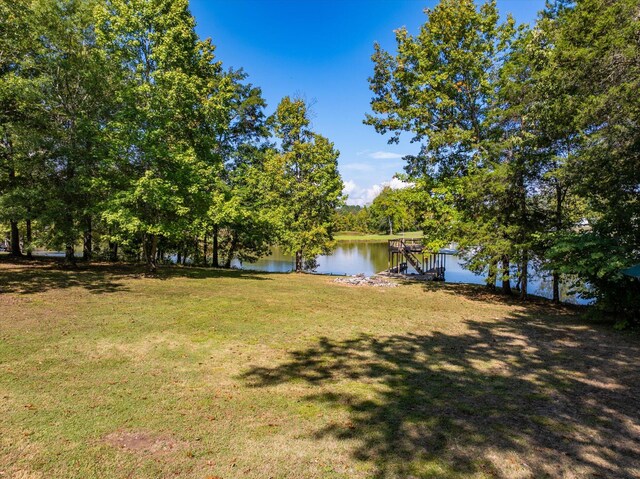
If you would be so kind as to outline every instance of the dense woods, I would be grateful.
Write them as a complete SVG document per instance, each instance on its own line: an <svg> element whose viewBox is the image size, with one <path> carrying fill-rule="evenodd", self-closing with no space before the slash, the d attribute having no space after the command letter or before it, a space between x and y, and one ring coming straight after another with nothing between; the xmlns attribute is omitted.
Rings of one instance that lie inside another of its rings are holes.
<svg viewBox="0 0 640 479"><path fill-rule="evenodd" d="M637 280L623 275L621 269L640 262L640 70L640 4L635 0L550 1L533 26L517 26L510 16L501 20L494 0L478 6L471 0L442 0L433 10L426 10L426 21L414 36L403 27L396 31L396 52L388 52L376 45L373 57L374 71L370 81L372 111L364 121L396 143L404 134L421 145L420 154L407 157L406 175L421 195L422 226L433 248L455 242L468 259L468 268L487 275L490 288L499 283L508 295L515 284L525 299L531 264L553 276L554 300L559 301L559 281L570 282L585 295L596 298L602 308L616 313L623 323L640 317L640 287Z"/></svg>
<svg viewBox="0 0 640 479"><path fill-rule="evenodd" d="M342 183L337 168L338 153L329 140L311 131L304 101L285 97L274 115L267 119L261 90L249 83L243 70L225 69L215 56L212 42L198 38L187 0L20 0L1 3L0 70L0 136L2 144L0 163L0 219L9 226L12 256L30 255L34 247L64 249L68 265L76 263L75 249L82 244L84 259L136 260L146 262L151 271L164 259L230 267L232 259L251 260L265 254L273 243L284 244L299 256L299 264L332 246L332 212L342 204Z"/></svg>

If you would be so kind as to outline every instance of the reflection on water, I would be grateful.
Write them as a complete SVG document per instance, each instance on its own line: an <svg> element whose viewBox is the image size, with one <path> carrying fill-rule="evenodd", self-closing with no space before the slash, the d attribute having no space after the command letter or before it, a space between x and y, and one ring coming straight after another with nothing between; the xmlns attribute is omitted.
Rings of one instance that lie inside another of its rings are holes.
<svg viewBox="0 0 640 479"><path fill-rule="evenodd" d="M360 273L371 275L386 270L388 266L388 255L387 242L356 242L340 241L333 254L317 257L318 264L317 273L340 275L352 275ZM232 266L261 271L280 272L292 271L295 265L293 256L284 254L280 248L274 247L271 255L261 259L254 263L245 263L241 265L236 259ZM446 269L445 278L446 282L457 283L485 284L483 276L477 275L463 268L461 259L454 255L448 255L446 261ZM528 293L550 298L552 297L552 288L550 279L533 276L529 281ZM585 304L585 300L567 295L568 288L566 286L561 289L561 297L563 301ZM415 272L409 266L409 272Z"/></svg>
<svg viewBox="0 0 640 479"><path fill-rule="evenodd" d="M356 242L340 241L333 254L317 257L318 267L315 272L323 274L350 275L361 273L372 275L388 269L388 253L387 242ZM295 266L293 256L284 254L280 248L273 247L272 254L253 263L240 264L238 260L233 261L231 266L252 270L274 272L288 272L293 270ZM475 274L463 268L461 259L454 255L447 255L446 264L445 281L451 283L485 284L484 276ZM528 293L548 298L552 298L552 283L550 278L533 275L529 280ZM568 294L569 286L562 283L560 291L562 301L580 304L589 304L588 300ZM64 252L37 252L41 256L64 257ZM175 262L177 255L171 255L170 260ZM409 274L415 272L409 265Z"/></svg>

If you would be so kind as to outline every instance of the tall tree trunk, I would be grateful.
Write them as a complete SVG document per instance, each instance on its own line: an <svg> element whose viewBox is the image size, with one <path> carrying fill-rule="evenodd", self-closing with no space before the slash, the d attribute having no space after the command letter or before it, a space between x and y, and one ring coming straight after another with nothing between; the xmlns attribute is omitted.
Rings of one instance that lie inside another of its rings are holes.
<svg viewBox="0 0 640 479"><path fill-rule="evenodd" d="M176 264L180 265L182 262L182 255L181 251L178 251L177 253Z"/></svg>
<svg viewBox="0 0 640 479"><path fill-rule="evenodd" d="M560 275L558 272L554 271L552 275L552 279L553 283L552 287L553 291L553 301L556 305L560 303L560 292L559 287L560 279Z"/></svg>
<svg viewBox="0 0 640 479"><path fill-rule="evenodd" d="M529 236L528 231L529 225L527 207L527 193L525 185L525 179L524 174L525 168L522 162L521 154L518 159L519 164L517 181L518 186L519 206L520 216L519 220L520 238L521 244L525 245L522 251L519 282L520 290L520 298L525 301L527 297L528 277L528 269L529 253L526 246L528 242Z"/></svg>
<svg viewBox="0 0 640 479"><path fill-rule="evenodd" d="M502 289L503 293L507 295L511 295L512 293L510 279L510 260L508 255L504 255L502 259Z"/></svg>
<svg viewBox="0 0 640 479"><path fill-rule="evenodd" d="M198 265L200 261L200 256L199 241L197 237L196 236L193 243L194 247L193 254L193 259L192 266Z"/></svg>
<svg viewBox="0 0 640 479"><path fill-rule="evenodd" d="M4 136L3 141L6 151L6 157L10 165L8 173L8 185L10 190L16 189L16 173L12 163L13 160L12 155L12 144L9 138ZM16 257L22 257L22 253L20 245L18 222L17 220L10 219L11 249L11 256Z"/></svg>
<svg viewBox="0 0 640 479"><path fill-rule="evenodd" d="M520 297L523 301L527 299L528 277L528 252L524 250L522 261L520 281Z"/></svg>
<svg viewBox="0 0 640 479"><path fill-rule="evenodd" d="M156 234L152 234L150 240L150 244L148 248L147 255L147 265L149 272L154 273L157 269L157 253L158 237Z"/></svg>
<svg viewBox="0 0 640 479"><path fill-rule="evenodd" d="M20 245L19 230L17 221L10 220L11 240L11 256L16 257L23 257Z"/></svg>
<svg viewBox="0 0 640 479"><path fill-rule="evenodd" d="M63 215L62 229L65 247L65 265L76 267L75 247L77 239L77 232L74 226L74 217L71 208L70 208L65 211Z"/></svg>
<svg viewBox="0 0 640 479"><path fill-rule="evenodd" d="M32 257L32 226L30 217L29 216L26 220L26 241L27 243L26 248L26 252L27 258L31 259ZM29 215L30 214L30 210L28 210Z"/></svg>
<svg viewBox="0 0 640 479"><path fill-rule="evenodd" d="M235 254L235 251L237 247L237 235L234 230L232 234L230 246L226 259L224 267L228 269L231 268L231 263L233 258Z"/></svg>
<svg viewBox="0 0 640 479"><path fill-rule="evenodd" d="M65 260L64 262L66 266L76 266L76 260L75 256L74 247L75 246L73 242L67 242L65 246Z"/></svg>
<svg viewBox="0 0 640 479"><path fill-rule="evenodd" d="M158 238L156 252L156 257L158 264L162 264L162 263L164 259L164 245L163 238L164 237L160 236Z"/></svg>
<svg viewBox="0 0 640 479"><path fill-rule="evenodd" d="M92 260L92 219L90 215L87 215L84 220L85 224L83 239L83 260L88 261Z"/></svg>
<svg viewBox="0 0 640 479"><path fill-rule="evenodd" d="M149 262L149 241L146 233L142 233L142 256L144 260L144 261L147 265Z"/></svg>
<svg viewBox="0 0 640 479"><path fill-rule="evenodd" d="M207 234L205 230L203 241L203 264L206 268L208 265L207 257L208 251Z"/></svg>
<svg viewBox="0 0 640 479"><path fill-rule="evenodd" d="M219 248L218 241L218 225L214 225L213 229L213 233L212 256L212 265L214 268L218 268L219 266L218 252Z"/></svg>
<svg viewBox="0 0 640 479"><path fill-rule="evenodd" d="M295 254L295 271L299 273L303 271L303 252L302 250L298 250Z"/></svg>
<svg viewBox="0 0 640 479"><path fill-rule="evenodd" d="M563 209L564 193L561 186L559 182L557 182L555 187L556 199L555 224L556 230L558 232L562 231L563 225L562 217L563 213ZM558 271L553 271L552 275L552 279L553 301L556 305L560 303L560 290L559 292L560 275Z"/></svg>
<svg viewBox="0 0 640 479"><path fill-rule="evenodd" d="M498 272L498 260L491 260L489 267L488 275L487 280L487 286L491 291L495 291L496 287L496 280Z"/></svg>

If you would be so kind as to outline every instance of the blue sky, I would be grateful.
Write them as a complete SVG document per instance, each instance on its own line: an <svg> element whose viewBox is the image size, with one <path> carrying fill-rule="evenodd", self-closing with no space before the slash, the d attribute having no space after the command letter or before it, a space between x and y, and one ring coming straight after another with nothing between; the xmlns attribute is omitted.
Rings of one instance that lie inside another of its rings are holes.
<svg viewBox="0 0 640 479"><path fill-rule="evenodd" d="M329 138L340 151L339 166L351 204L363 204L371 201L385 183L391 181L394 174L402 171L402 156L419 150L416 144L387 145L387 138L377 134L372 127L361 124L365 114L369 110L370 94L367 79L372 73L373 42L377 41L387 50L394 49L394 29L405 25L411 34L425 21L424 8L434 7L437 1L411 0L319 0L315 1L263 0L191 0L191 10L197 21L197 31L201 37L211 37L217 48L217 56L226 67L243 68L249 75L249 81L262 88L270 114L284 95L300 95L312 104L314 130ZM531 23L544 5L544 0L497 0L501 15L511 13L519 23Z"/></svg>

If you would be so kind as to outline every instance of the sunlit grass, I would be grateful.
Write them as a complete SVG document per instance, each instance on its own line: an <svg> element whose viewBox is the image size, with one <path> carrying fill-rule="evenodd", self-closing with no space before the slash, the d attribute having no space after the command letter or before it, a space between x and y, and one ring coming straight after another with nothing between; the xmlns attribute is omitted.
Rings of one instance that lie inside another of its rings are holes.
<svg viewBox="0 0 640 479"><path fill-rule="evenodd" d="M322 276L169 268L150 278L135 268L99 266L70 271L38 266L18 266L4 262L0 272L0 477L53 477L76 478L134 477L243 478L493 477L592 476L609 470L611 476L633 475L639 455L631 433L638 428L638 345L635 338L581 324L572 309L552 309L542 304L519 305L483 293L481 288L440 284L414 284L393 288L347 287Z"/></svg>

